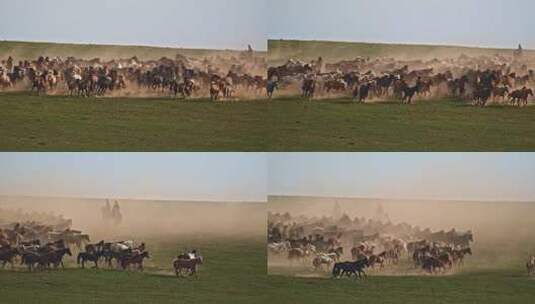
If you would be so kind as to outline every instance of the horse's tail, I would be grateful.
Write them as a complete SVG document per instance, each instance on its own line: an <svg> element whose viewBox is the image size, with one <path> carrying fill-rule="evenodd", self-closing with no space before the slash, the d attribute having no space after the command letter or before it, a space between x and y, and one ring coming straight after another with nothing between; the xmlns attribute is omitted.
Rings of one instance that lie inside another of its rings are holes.
<svg viewBox="0 0 535 304"><path fill-rule="evenodd" d="M77 257L77 262L78 266L80 264L82 259L83 259L83 253L79 253Z"/></svg>

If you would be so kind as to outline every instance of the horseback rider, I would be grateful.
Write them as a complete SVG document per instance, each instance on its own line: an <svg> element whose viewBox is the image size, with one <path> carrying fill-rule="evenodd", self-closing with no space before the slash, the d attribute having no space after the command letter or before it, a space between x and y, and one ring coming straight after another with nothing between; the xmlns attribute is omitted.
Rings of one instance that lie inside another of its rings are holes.
<svg viewBox="0 0 535 304"><path fill-rule="evenodd" d="M188 254L190 258L191 259L195 259L197 257L197 253L196 249L194 249Z"/></svg>
<svg viewBox="0 0 535 304"><path fill-rule="evenodd" d="M109 200L106 200L106 202L105 206L103 206L101 210L102 214L102 218L104 221L108 221L110 219L111 215L111 208Z"/></svg>
<svg viewBox="0 0 535 304"><path fill-rule="evenodd" d="M179 259L193 260L197 258L197 251L198 250L194 249L190 251L186 250L184 250L183 253L180 254L176 257Z"/></svg>
<svg viewBox="0 0 535 304"><path fill-rule="evenodd" d="M112 217L115 222L115 224L120 224L122 217L119 205L117 200L116 200L113 207L112 212Z"/></svg>

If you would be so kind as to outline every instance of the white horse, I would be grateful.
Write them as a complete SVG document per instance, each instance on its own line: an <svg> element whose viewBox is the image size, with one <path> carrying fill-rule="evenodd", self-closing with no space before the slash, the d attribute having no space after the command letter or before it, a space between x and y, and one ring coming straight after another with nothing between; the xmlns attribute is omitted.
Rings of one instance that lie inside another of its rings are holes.
<svg viewBox="0 0 535 304"><path fill-rule="evenodd" d="M313 259L312 263L314 267L316 270L321 269L323 265L326 265L328 269L329 268L335 263L338 258L337 254L335 253L325 254L327 253L320 253Z"/></svg>
<svg viewBox="0 0 535 304"><path fill-rule="evenodd" d="M526 265L528 273L528 276L535 274L535 256L531 256L529 260Z"/></svg>
<svg viewBox="0 0 535 304"><path fill-rule="evenodd" d="M1 72L0 75L0 88L12 87L11 79L9 77L5 72Z"/></svg>

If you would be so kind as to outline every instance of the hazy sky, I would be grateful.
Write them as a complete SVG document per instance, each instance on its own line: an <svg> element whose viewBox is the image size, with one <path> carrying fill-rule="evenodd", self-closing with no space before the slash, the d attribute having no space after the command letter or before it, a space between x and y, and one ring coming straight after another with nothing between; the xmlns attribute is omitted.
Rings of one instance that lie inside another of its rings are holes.
<svg viewBox="0 0 535 304"><path fill-rule="evenodd" d="M268 155L268 193L276 195L291 195L412 199L499 200L535 201L535 153L518 154L513 153L357 153L326 154L322 153L293 154L284 153Z"/></svg>
<svg viewBox="0 0 535 304"><path fill-rule="evenodd" d="M164 46L244 49L250 42L257 49L266 49L266 38L334 40L468 45L513 48L521 41L527 48L535 48L534 20L535 1L531 0L315 0L157 0L148 1L128 0L91 0L0 0L0 40L31 40L44 41L155 45Z"/></svg>
<svg viewBox="0 0 535 304"><path fill-rule="evenodd" d="M269 0L270 9L268 37L275 39L345 40L349 41L447 44L514 48L521 41L525 47L535 48L535 1L530 0L359 0Z"/></svg>
<svg viewBox="0 0 535 304"><path fill-rule="evenodd" d="M265 33L265 0L152 0L148 1L126 0L0 0L0 40L19 40L121 44L136 44L181 47L245 49L251 43L255 49L267 49Z"/></svg>
<svg viewBox="0 0 535 304"><path fill-rule="evenodd" d="M0 153L0 195L14 195L56 197L155 199L172 200L242 201L255 201L260 202L266 200L266 182L267 174L265 154L229 153L92 153Z"/></svg>

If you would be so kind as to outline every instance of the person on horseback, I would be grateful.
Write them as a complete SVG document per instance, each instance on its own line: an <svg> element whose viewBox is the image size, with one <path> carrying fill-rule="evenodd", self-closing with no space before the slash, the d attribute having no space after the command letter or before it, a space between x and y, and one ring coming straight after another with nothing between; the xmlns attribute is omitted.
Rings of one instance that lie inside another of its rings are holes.
<svg viewBox="0 0 535 304"><path fill-rule="evenodd" d="M120 224L122 220L122 216L118 202L119 201L115 201L112 211L112 217L116 225Z"/></svg>

